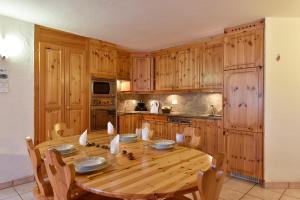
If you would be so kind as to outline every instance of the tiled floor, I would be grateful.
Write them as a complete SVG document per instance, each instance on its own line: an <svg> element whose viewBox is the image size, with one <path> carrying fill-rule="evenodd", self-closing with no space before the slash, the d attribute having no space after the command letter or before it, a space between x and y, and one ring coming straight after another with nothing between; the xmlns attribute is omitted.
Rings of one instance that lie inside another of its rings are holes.
<svg viewBox="0 0 300 200"><path fill-rule="evenodd" d="M226 178L222 191L220 195L220 200L300 200L300 189L265 189L253 183L248 182L240 180L233 178ZM0 200L34 200L31 190L35 186L35 182L24 184L13 187L0 190Z"/></svg>

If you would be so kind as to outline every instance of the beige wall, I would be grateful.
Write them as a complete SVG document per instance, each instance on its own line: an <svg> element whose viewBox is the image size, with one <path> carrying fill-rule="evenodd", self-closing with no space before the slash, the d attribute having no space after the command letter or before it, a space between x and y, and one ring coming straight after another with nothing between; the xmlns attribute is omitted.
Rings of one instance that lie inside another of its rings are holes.
<svg viewBox="0 0 300 200"><path fill-rule="evenodd" d="M17 54L9 56L5 61L0 61L0 65L7 65L9 73L9 93L0 93L0 183L1 183L27 176L32 174L31 167L28 157L24 139L26 135L33 136L34 116L33 118L34 90L33 84L34 78L33 51L34 35L34 25L2 16L0 14L0 37L15 37L10 46L12 47L12 52Z"/></svg>
<svg viewBox="0 0 300 200"><path fill-rule="evenodd" d="M300 18L266 18L266 35L265 76L265 153L265 179L267 182L272 181L276 182L285 181L300 181L300 105ZM276 61L277 54L281 56L280 60Z"/></svg>

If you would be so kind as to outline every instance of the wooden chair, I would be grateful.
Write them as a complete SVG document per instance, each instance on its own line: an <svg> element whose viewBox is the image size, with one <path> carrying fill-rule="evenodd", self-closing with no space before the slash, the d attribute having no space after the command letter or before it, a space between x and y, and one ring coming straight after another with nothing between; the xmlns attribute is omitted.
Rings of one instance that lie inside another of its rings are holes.
<svg viewBox="0 0 300 200"><path fill-rule="evenodd" d="M111 200L115 200L116 198L105 197L88 192L81 189L76 186L74 182L75 176L75 170L74 165L68 165L64 163L60 154L57 150L53 149L49 149L46 153L45 160L45 164L49 179L53 189L54 196L54 200L72 200L76 199L85 200L95 200L100 199Z"/></svg>
<svg viewBox="0 0 300 200"><path fill-rule="evenodd" d="M197 136L195 132L195 128L191 127L185 127L183 133L184 137L184 141L183 145L186 146L194 148L199 149L201 144L201 136Z"/></svg>
<svg viewBox="0 0 300 200"><path fill-rule="evenodd" d="M225 155L220 153L220 154L215 155L213 159L211 168L205 172L198 172L197 179L197 183L200 196L201 200L218 200L221 191L225 176L223 169L224 167L224 161ZM191 200L187 197L183 196L174 196L176 197L168 198L168 200ZM194 194L193 197L195 199Z"/></svg>
<svg viewBox="0 0 300 200"><path fill-rule="evenodd" d="M50 134L50 140L68 136L74 135L74 130L66 127L68 126L65 123L61 122L60 123L56 123L53 127L53 128Z"/></svg>
<svg viewBox="0 0 300 200"><path fill-rule="evenodd" d="M34 148L33 142L31 138L30 137L26 137L26 139L27 149L31 160L33 172L34 174L35 180L37 184L37 188L34 189L33 192L36 199L53 199L53 193L52 188L50 184L50 182L45 180L46 176L45 166L43 160L42 162L41 156L39 150Z"/></svg>

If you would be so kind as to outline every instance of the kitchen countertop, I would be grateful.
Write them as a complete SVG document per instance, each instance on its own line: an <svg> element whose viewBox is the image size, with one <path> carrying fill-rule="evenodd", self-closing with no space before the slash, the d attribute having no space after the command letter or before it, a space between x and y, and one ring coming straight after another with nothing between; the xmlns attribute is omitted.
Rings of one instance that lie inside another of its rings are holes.
<svg viewBox="0 0 300 200"><path fill-rule="evenodd" d="M221 120L222 118L222 116L220 115L216 115L212 116L208 114L195 115L187 114L188 113L173 112L166 114L168 113L160 113L156 114L154 113L150 113L150 111L127 111L125 112L119 111L118 110L117 115L134 114L143 114L158 115L162 115L170 117L174 117L191 118L203 119L216 120Z"/></svg>

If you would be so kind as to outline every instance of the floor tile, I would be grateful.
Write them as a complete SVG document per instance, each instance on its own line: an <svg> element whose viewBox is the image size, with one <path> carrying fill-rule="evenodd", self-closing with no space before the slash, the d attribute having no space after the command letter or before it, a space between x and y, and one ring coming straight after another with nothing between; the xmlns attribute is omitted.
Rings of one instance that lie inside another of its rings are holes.
<svg viewBox="0 0 300 200"><path fill-rule="evenodd" d="M242 196L244 197L240 199L242 200L262 200L260 198L249 195L244 195L246 196Z"/></svg>
<svg viewBox="0 0 300 200"><path fill-rule="evenodd" d="M5 200L22 200L20 196L16 196L12 197L4 199Z"/></svg>
<svg viewBox="0 0 300 200"><path fill-rule="evenodd" d="M281 193L277 191L276 192L269 189L262 188L262 187L257 185L253 187L248 193L249 195L253 196L266 200L276 200L280 199L280 198L282 194L283 193Z"/></svg>
<svg viewBox="0 0 300 200"><path fill-rule="evenodd" d="M300 200L300 189L287 189L284 193L284 195L296 198L299 198Z"/></svg>
<svg viewBox="0 0 300 200"><path fill-rule="evenodd" d="M35 200L35 199L32 192L28 192L28 193L21 194L22 200Z"/></svg>
<svg viewBox="0 0 300 200"><path fill-rule="evenodd" d="M290 197L290 196L283 195L280 199L281 200L299 200L299 198Z"/></svg>
<svg viewBox="0 0 300 200"><path fill-rule="evenodd" d="M20 194L27 193L27 192L31 192L36 185L36 183L34 182L29 182L31 183L21 184L23 185L14 186L15 190Z"/></svg>
<svg viewBox="0 0 300 200"><path fill-rule="evenodd" d="M13 189L15 188L10 187L12 188L8 188L0 190L0 200L1 200L13 197L18 196L18 193Z"/></svg>
<svg viewBox="0 0 300 200"><path fill-rule="evenodd" d="M239 200L244 194L239 192L228 189L223 188L220 194L220 198L226 200Z"/></svg>
<svg viewBox="0 0 300 200"><path fill-rule="evenodd" d="M225 183L224 183L223 187L227 189L233 190L238 192L245 193L249 191L255 184L254 183L242 180L234 179L236 178L232 178L229 180Z"/></svg>

